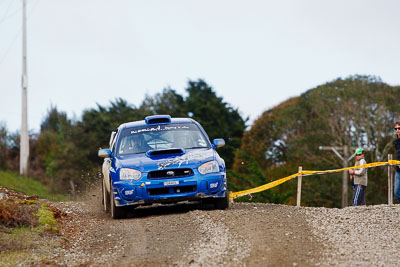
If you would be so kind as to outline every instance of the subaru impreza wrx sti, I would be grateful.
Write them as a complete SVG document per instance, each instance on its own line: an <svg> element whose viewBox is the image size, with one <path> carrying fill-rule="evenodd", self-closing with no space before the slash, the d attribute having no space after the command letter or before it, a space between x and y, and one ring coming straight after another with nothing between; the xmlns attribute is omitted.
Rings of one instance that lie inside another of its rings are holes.
<svg viewBox="0 0 400 267"><path fill-rule="evenodd" d="M102 189L102 200L105 212L110 212L112 218L122 218L125 214L125 206L150 205L154 203L175 203L183 201L199 201L212 204L218 209L225 209L229 207L229 194L227 188L225 161L216 153L216 148L224 146L226 142L222 139L215 139L211 143L206 133L199 123L189 118L172 118L168 115L147 116L145 120L125 123L119 126L117 130L111 134L108 149L102 149L98 150L98 156L104 158L102 169L103 176Z"/></svg>

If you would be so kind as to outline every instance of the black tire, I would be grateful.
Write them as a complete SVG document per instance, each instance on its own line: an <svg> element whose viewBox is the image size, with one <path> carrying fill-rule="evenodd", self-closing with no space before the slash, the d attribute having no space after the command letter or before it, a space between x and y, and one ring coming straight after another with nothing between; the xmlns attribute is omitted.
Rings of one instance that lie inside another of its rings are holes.
<svg viewBox="0 0 400 267"><path fill-rule="evenodd" d="M103 178L102 187L102 202L103 208L106 213L109 213L110 211L110 195L106 189L105 182Z"/></svg>
<svg viewBox="0 0 400 267"><path fill-rule="evenodd" d="M219 209L224 210L229 208L229 192L227 191L225 191L225 197L221 198L218 198L214 200L214 205L216 209Z"/></svg>
<svg viewBox="0 0 400 267"><path fill-rule="evenodd" d="M111 218L116 219L124 218L125 216L125 209L124 211L123 207L118 207L115 205L115 201L114 196L111 191L110 198L110 208Z"/></svg>

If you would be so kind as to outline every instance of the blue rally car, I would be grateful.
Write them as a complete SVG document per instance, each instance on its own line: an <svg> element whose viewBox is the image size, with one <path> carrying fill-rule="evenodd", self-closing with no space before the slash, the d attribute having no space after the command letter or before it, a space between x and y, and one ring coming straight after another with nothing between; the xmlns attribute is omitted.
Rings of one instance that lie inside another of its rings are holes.
<svg viewBox="0 0 400 267"><path fill-rule="evenodd" d="M105 158L102 168L103 178L102 190L103 194L102 200L105 211L110 212L112 218L120 218L125 216L124 206L150 205L154 203L176 203L182 201L199 201L213 204L216 209L225 209L229 207L229 194L227 190L227 186L225 162L218 154L215 149L225 145L225 141L221 139L214 139L212 143L199 123L189 118L172 118L168 115L147 116L145 120L126 123L119 126L116 132L112 132L109 144L110 149L102 149L98 150L98 156Z"/></svg>

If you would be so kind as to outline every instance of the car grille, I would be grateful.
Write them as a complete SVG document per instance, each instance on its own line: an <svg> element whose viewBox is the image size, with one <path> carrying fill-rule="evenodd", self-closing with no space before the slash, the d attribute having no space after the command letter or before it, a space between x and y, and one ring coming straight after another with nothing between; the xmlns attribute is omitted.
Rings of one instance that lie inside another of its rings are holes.
<svg viewBox="0 0 400 267"><path fill-rule="evenodd" d="M150 179L170 178L184 177L187 176L193 175L193 170L189 168L184 168L182 169L173 169L163 170L153 171L149 172L147 178Z"/></svg>
<svg viewBox="0 0 400 267"><path fill-rule="evenodd" d="M147 192L149 196L158 195L175 194L178 193L184 193L195 192L197 188L197 186L196 185L192 185L190 186L185 186L169 187L159 188L147 189Z"/></svg>

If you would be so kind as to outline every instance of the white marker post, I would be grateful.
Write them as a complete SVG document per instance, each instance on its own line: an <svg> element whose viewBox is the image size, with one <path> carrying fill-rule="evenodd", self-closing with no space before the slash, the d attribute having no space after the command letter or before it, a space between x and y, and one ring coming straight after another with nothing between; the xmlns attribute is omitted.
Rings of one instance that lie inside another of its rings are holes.
<svg viewBox="0 0 400 267"><path fill-rule="evenodd" d="M389 164L388 167L388 205L393 205L393 176L392 165ZM388 161L392 160L392 154L388 154Z"/></svg>
<svg viewBox="0 0 400 267"><path fill-rule="evenodd" d="M297 206L300 207L301 203L301 193L302 179L302 175L298 175L297 178L298 176L297 192ZM301 173L302 171L302 167L301 165L298 169L298 172Z"/></svg>

